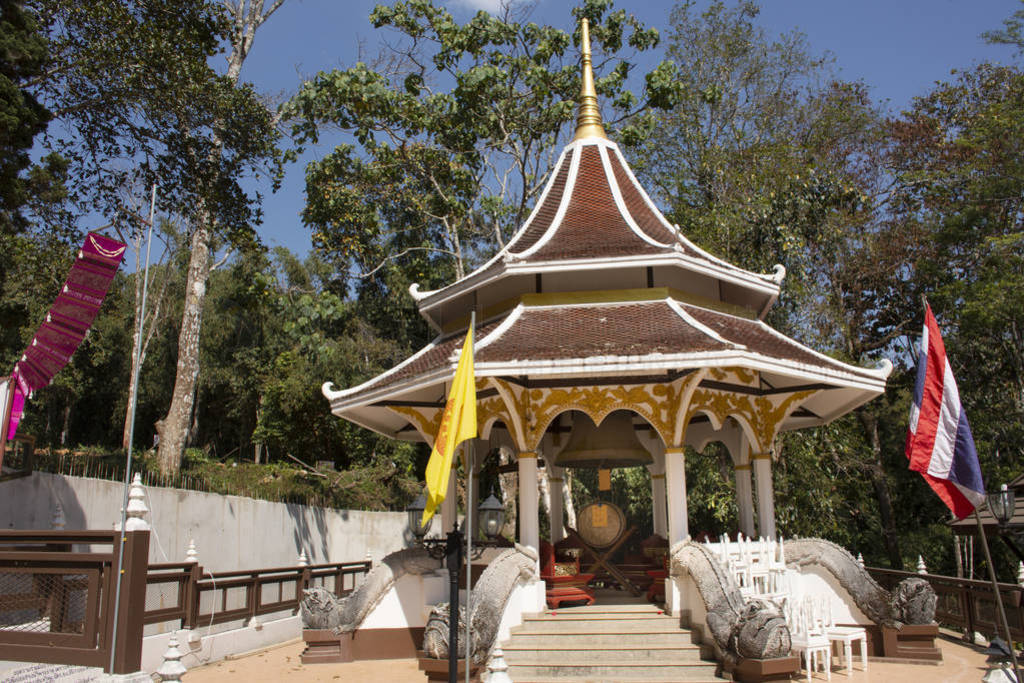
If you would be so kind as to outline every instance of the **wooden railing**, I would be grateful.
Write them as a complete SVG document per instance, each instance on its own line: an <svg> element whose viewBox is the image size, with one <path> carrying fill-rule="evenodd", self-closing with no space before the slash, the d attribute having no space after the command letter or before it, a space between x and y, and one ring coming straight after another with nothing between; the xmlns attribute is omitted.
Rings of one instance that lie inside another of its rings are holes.
<svg viewBox="0 0 1024 683"><path fill-rule="evenodd" d="M937 595L936 621L945 626L961 631L966 639L971 640L976 631L988 637L1003 633L999 620L995 595L991 582L930 574L922 574L878 568L868 568L868 573L884 587L890 590L903 579L913 577L927 580ZM1009 628L1015 640L1024 640L1024 589L1018 585L999 583L999 595L1005 609Z"/></svg>
<svg viewBox="0 0 1024 683"><path fill-rule="evenodd" d="M178 621L181 628L195 628L235 621L246 621L268 614L298 610L304 591L315 585L322 585L339 597L345 596L357 587L359 581L372 567L371 561L354 562L207 573L196 563L152 564L146 579L147 594L160 596L160 604L147 606L142 619L147 624Z"/></svg>
<svg viewBox="0 0 1024 683"><path fill-rule="evenodd" d="M8 660L103 667L108 673L120 674L138 671L141 665L143 626L140 611L131 607L142 603L145 596L149 531L132 531L124 535L111 531L9 531L0 533L0 653ZM122 547L124 553L117 627L114 623L117 566ZM111 668L111 648L115 653Z"/></svg>

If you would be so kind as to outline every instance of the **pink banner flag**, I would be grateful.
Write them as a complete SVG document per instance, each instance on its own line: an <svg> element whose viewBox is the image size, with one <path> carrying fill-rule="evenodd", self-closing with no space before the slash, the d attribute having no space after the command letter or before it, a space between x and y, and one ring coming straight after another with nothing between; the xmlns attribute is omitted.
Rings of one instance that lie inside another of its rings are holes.
<svg viewBox="0 0 1024 683"><path fill-rule="evenodd" d="M25 400L35 391L48 385L56 374L67 364L92 324L123 258L126 246L117 240L95 233L89 233L78 254L65 283L41 326L14 368L12 375L14 396L7 432L7 439L14 438L23 413Z"/></svg>

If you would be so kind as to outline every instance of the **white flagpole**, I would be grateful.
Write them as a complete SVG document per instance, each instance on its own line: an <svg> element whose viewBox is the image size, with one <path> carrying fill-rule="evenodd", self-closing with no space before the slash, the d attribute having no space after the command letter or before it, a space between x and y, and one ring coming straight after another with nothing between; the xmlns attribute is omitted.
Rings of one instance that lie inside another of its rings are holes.
<svg viewBox="0 0 1024 683"><path fill-rule="evenodd" d="M1020 677L1014 642L1010 632L1001 595L998 584L994 566L992 562L985 532L977 507L975 507L974 513L979 535L981 539L994 593L994 597L998 610L1014 669L1015 678L1019 683Z"/></svg>
<svg viewBox="0 0 1024 683"><path fill-rule="evenodd" d="M136 390L136 400L131 405L129 424L129 432L120 520L120 547L118 558L116 578L115 601L113 613L113 626L109 664L111 673L113 673L116 650L119 611L121 598L121 588L126 535L126 512L128 505L131 476L135 415L135 411L138 401L137 391L141 362L141 352L148 285L148 276L153 226L155 218L155 205L157 186L155 182L152 187L150 214L147 239L146 260L138 325L138 344L134 350L135 359L135 367L132 383Z"/></svg>

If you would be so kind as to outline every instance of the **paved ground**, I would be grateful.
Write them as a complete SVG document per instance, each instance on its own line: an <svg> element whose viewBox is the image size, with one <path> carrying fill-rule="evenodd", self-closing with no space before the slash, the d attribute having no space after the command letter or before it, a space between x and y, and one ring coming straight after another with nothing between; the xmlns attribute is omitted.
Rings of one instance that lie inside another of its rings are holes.
<svg viewBox="0 0 1024 683"><path fill-rule="evenodd" d="M381 683L402 683L427 681L414 660L386 660L340 664L302 665L298 658L304 646L299 642L294 642L245 656L190 670L183 679L189 683L229 681L277 681L284 680L318 682L341 681ZM834 669L832 681L838 683L978 683L986 671L985 656L978 648L972 648L954 640L942 638L939 643L943 656L942 664L898 664L874 660L869 662L868 672L861 672L857 668L849 679L845 675L845 669ZM817 672L812 680L825 682L825 673ZM806 681L806 677L793 679Z"/></svg>

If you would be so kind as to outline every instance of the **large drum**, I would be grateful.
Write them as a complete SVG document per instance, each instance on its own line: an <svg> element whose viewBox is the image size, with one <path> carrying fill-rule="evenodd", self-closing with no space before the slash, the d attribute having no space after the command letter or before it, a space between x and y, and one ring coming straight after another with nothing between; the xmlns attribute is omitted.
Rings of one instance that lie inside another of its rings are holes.
<svg viewBox="0 0 1024 683"><path fill-rule="evenodd" d="M614 504L598 501L588 504L577 513L578 533L585 542L596 548L606 548L612 546L625 530L625 517L623 512Z"/></svg>

